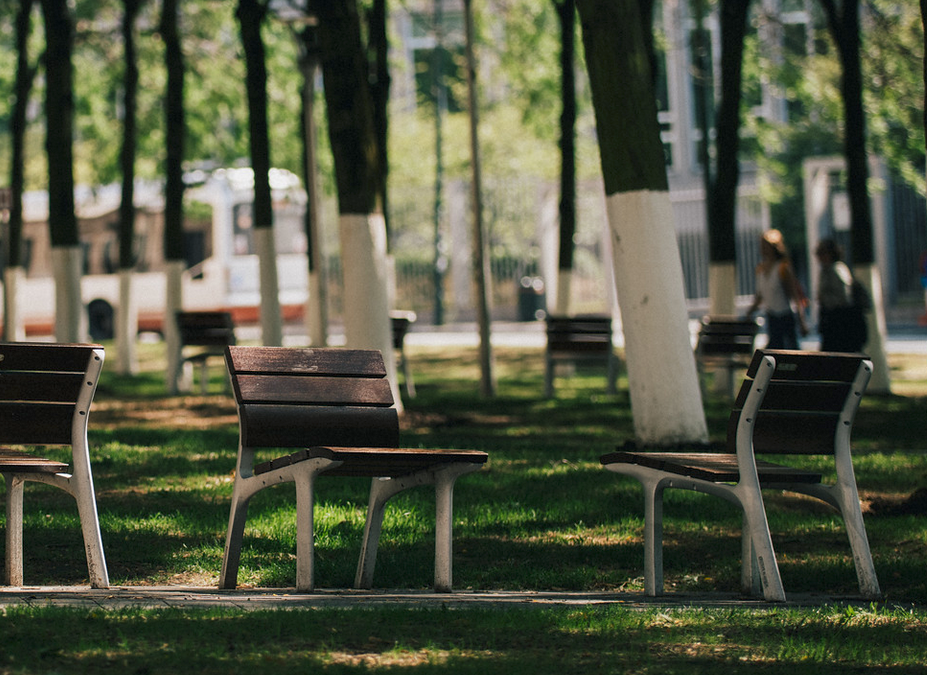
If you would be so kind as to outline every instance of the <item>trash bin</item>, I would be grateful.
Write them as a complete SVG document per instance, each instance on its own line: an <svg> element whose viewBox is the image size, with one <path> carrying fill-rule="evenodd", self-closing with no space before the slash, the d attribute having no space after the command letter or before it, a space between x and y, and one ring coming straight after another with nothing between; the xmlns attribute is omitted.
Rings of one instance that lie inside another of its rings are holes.
<svg viewBox="0 0 927 675"><path fill-rule="evenodd" d="M518 291L518 307L517 316L519 321L533 321L543 319L546 315L545 307L546 303L544 281L539 277L533 277L525 276L520 279Z"/></svg>

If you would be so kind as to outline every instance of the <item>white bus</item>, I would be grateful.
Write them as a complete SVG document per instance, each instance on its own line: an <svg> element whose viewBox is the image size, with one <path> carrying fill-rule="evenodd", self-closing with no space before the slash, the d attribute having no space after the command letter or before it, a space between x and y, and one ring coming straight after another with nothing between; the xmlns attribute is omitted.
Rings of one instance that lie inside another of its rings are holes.
<svg viewBox="0 0 927 675"><path fill-rule="evenodd" d="M183 307L187 310L219 310L231 312L237 326L258 323L260 298L258 262L254 247L252 214L253 192L253 172L246 167L188 174L185 201L184 246L187 267L183 279ZM113 337L115 311L119 301L118 258L118 214L120 187L114 185L93 189L78 189L75 196L84 265L81 289L91 339L98 340ZM302 321L308 285L307 239L304 226L306 196L296 175L287 170L270 170L281 308L286 324ZM55 290L52 275L48 223L48 196L44 191L24 194L23 261L25 276L18 284L17 300L27 336L46 336L54 333ZM163 195L160 185L139 183L136 189L135 290L140 332L163 332L166 285L163 248Z"/></svg>

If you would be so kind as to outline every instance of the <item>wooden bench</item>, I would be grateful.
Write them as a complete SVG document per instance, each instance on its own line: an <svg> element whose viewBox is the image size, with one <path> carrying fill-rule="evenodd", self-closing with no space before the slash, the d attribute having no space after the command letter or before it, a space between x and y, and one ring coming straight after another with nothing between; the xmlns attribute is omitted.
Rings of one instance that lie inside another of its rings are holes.
<svg viewBox="0 0 927 675"><path fill-rule="evenodd" d="M0 343L0 444L0 470L6 483L6 583L15 586L23 586L23 534L24 484L29 481L43 483L64 490L76 500L83 538L90 583L93 588L108 588L109 584L100 531L87 440L87 427L90 408L104 360L104 349L97 345L68 345L44 343ZM71 463L61 462L22 448L9 446L71 446Z"/></svg>
<svg viewBox="0 0 927 675"><path fill-rule="evenodd" d="M785 601L785 595L775 556L761 489L786 490L816 497L836 507L844 519L855 563L860 590L866 597L879 597L880 591L865 530L851 458L850 437L852 423L872 371L872 363L860 354L831 354L790 351L756 351L728 422L727 453L685 452L613 452L600 458L606 469L638 479L644 488L645 537L645 592L649 595L662 594L662 492L668 488L686 489L719 496L739 506L744 513L742 575L743 592L753 593L760 589L767 600ZM787 455L831 455L835 461L836 483L822 484L822 473L756 460L755 453Z"/></svg>
<svg viewBox="0 0 927 675"><path fill-rule="evenodd" d="M728 397L733 397L735 370L744 369L748 366L753 356L755 339L760 327L754 319L729 316L704 316L701 321L695 352L697 362L700 372L704 372L706 368L723 373L725 379L723 383Z"/></svg>
<svg viewBox="0 0 927 675"><path fill-rule="evenodd" d="M257 491L285 482L296 482L297 538L297 591L313 590L313 512L314 484L317 476L363 476L372 478L370 497L355 585L360 588L371 588L378 543L386 504L393 495L417 485L434 484L436 492L435 590L450 591L452 583L452 496L457 477L480 469L488 456L483 451L400 449L398 417L381 353L373 350L317 349L228 346L225 353L237 404L240 426L240 443L226 544L219 587L235 588L248 502ZM256 463L258 449L299 448L296 452Z"/></svg>
<svg viewBox="0 0 927 675"><path fill-rule="evenodd" d="M390 315L394 350L398 353L400 370L403 374L403 381L406 394L409 398L414 398L416 393L410 365L404 347L404 339L411 326L417 319L417 315L410 311L392 311Z"/></svg>
<svg viewBox="0 0 927 675"><path fill-rule="evenodd" d="M224 358L226 346L236 344L235 329L231 313L222 311L189 311L176 313L176 318L181 348L181 357L178 364L179 370L177 377L183 385L179 389L190 390L193 384L192 370L198 364L200 373L200 388L203 395L208 394L208 361L213 358ZM186 349L193 347L192 353Z"/></svg>
<svg viewBox="0 0 927 675"><path fill-rule="evenodd" d="M554 392L554 378L557 365L563 363L589 362L602 364L606 367L607 389L608 393L615 393L618 367L618 359L614 352L612 340L612 321L610 317L593 315L567 317L549 315L546 319L547 342L545 354L545 397L552 397Z"/></svg>

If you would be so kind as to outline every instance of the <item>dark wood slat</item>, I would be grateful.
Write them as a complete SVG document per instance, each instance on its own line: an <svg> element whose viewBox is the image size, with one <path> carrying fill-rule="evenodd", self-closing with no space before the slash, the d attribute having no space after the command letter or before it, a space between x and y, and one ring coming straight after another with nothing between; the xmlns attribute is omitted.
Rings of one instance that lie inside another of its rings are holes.
<svg viewBox="0 0 927 675"><path fill-rule="evenodd" d="M82 387L86 386L83 373L59 373L12 371L0 371L0 401L20 401L76 403L81 391Z"/></svg>
<svg viewBox="0 0 927 675"><path fill-rule="evenodd" d="M236 341L232 317L229 312L211 312L177 312L176 319L182 343L186 346L217 346L234 345Z"/></svg>
<svg viewBox="0 0 927 675"><path fill-rule="evenodd" d="M321 405L345 405L387 407L394 403L388 380L353 377L340 377L293 375L276 375L246 374L237 376L235 391L240 403L283 403Z"/></svg>
<svg viewBox="0 0 927 675"><path fill-rule="evenodd" d="M635 464L666 472L714 482L736 482L740 479L736 455L732 454L710 453L616 452L605 455L601 459L602 464L619 463ZM780 483L819 483L823 477L820 473L793 468L757 460L757 472L760 482L769 484Z"/></svg>
<svg viewBox="0 0 927 675"><path fill-rule="evenodd" d="M771 381L761 405L760 410L840 412L843 408L852 384L845 382L811 382L789 381ZM749 392L749 381L741 389L735 403L735 408L742 408Z"/></svg>
<svg viewBox="0 0 927 675"><path fill-rule="evenodd" d="M354 447L330 446L308 448L255 466L255 475L314 458L323 458L344 462L341 466L326 471L325 475L376 477L397 477L409 474L441 464L459 462L480 464L487 462L488 456L485 452L464 450L434 450L369 447Z"/></svg>
<svg viewBox="0 0 927 675"><path fill-rule="evenodd" d="M75 408L73 404L41 403L0 402L0 442L12 444L71 444L71 427Z"/></svg>
<svg viewBox="0 0 927 675"><path fill-rule="evenodd" d="M89 359L93 356L93 349L103 349L98 345L82 345L43 343L1 343L0 348L0 371L76 372L81 373L86 371Z"/></svg>
<svg viewBox="0 0 927 675"><path fill-rule="evenodd" d="M18 451L0 448L0 472L6 473L27 472L57 473L65 472L70 468L68 464Z"/></svg>
<svg viewBox="0 0 927 675"><path fill-rule="evenodd" d="M227 349L226 356L230 372L235 373L298 374L310 374L336 376L386 377L385 365L381 354L375 350L323 349L297 349L281 347L236 347L232 346Z"/></svg>
<svg viewBox="0 0 927 675"><path fill-rule="evenodd" d="M819 413L798 411L778 412L763 411L758 415L754 425L754 452L762 454L780 454L831 455L834 450L834 437L839 419L838 414L827 412ZM728 425L728 448L732 450L735 446L736 425L739 414L732 413Z"/></svg>
<svg viewBox="0 0 927 675"><path fill-rule="evenodd" d="M842 354L818 352L809 352L782 350L757 350L747 372L749 378L755 377L764 354L772 355L777 364L774 379L779 380L834 381L852 382L857 374L860 364L866 357L861 354Z"/></svg>
<svg viewBox="0 0 927 675"><path fill-rule="evenodd" d="M388 447L399 447L398 414L394 408L364 408L329 406L283 405L245 405L239 408L242 446L253 448L265 448L305 447L317 445Z"/></svg>

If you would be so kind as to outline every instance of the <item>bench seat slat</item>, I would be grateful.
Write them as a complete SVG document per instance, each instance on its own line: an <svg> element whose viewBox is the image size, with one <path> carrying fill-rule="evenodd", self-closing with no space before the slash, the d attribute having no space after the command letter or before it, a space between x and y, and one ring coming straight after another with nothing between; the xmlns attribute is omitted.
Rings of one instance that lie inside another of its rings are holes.
<svg viewBox="0 0 927 675"><path fill-rule="evenodd" d="M436 465L453 462L463 462L481 464L487 461L488 456L485 452L464 450L441 450L324 446L303 449L296 452L255 466L254 471L256 475L278 468L315 458L323 458L344 462L341 466L325 471L325 475L375 477L388 477L393 478L413 473Z"/></svg>
<svg viewBox="0 0 927 675"><path fill-rule="evenodd" d="M20 472L32 472L55 473L65 472L70 468L68 464L20 451L0 448L0 471L13 473Z"/></svg>
<svg viewBox="0 0 927 675"><path fill-rule="evenodd" d="M716 482L736 482L740 479L736 455L724 453L626 452L616 452L601 457L602 464L617 463L635 464L675 474ZM821 483L822 473L783 466L769 462L757 460L757 473L761 483Z"/></svg>
<svg viewBox="0 0 927 675"><path fill-rule="evenodd" d="M394 403L388 380L383 379L287 375L239 375L236 379L236 392L244 404L259 403L304 404L325 406L352 405L379 407L389 407Z"/></svg>
<svg viewBox="0 0 927 675"><path fill-rule="evenodd" d="M270 347L255 347L245 350L233 350L227 357L230 361L230 370L239 376L250 373L289 375L304 373L322 376L360 376L378 378L385 378L387 374L380 352L373 350L290 349ZM342 356L334 352L345 352Z"/></svg>

